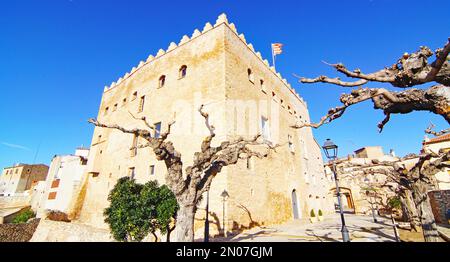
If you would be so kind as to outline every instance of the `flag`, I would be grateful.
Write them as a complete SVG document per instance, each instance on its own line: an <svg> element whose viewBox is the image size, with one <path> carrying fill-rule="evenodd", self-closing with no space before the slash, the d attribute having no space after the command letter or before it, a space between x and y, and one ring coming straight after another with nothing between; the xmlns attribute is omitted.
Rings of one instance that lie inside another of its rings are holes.
<svg viewBox="0 0 450 262"><path fill-rule="evenodd" d="M282 50L283 44L279 43L275 43L273 44L272 45L272 50L274 55L278 55L282 53Z"/></svg>

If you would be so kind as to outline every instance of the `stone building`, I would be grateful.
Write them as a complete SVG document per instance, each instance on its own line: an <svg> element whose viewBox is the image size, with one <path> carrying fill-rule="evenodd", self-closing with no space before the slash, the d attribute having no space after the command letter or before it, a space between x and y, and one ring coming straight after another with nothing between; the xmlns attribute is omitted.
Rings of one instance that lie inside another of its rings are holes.
<svg viewBox="0 0 450 262"><path fill-rule="evenodd" d="M379 186L386 183L386 175L375 172L363 172L369 169L360 167L379 162L395 162L401 160L395 156L392 150L390 154L385 154L381 146L367 146L354 151L355 154L350 155L346 158L339 160L337 166L340 190L342 197L341 202L345 211L356 213L370 213L372 208L380 208L380 203L385 203L388 198L395 195L393 190L397 185L392 183L392 189L385 188ZM331 171L331 167L328 164L325 168L325 172L329 178L330 194L335 198L335 205L337 205L336 192L336 188L333 176ZM386 168L382 165L375 165L370 168L376 170Z"/></svg>
<svg viewBox="0 0 450 262"><path fill-rule="evenodd" d="M434 152L439 153L440 150L450 150L450 134L446 134L444 135L432 138L425 137L423 144L422 151L427 152L431 151ZM449 168L445 168L444 170L436 174L435 176L437 184L437 190L450 190L450 170Z"/></svg>
<svg viewBox="0 0 450 262"><path fill-rule="evenodd" d="M446 168L435 175L436 181L436 188L428 193L433 213L437 223L449 224L450 220L450 168ZM446 151L450 150L450 134L446 134L431 138L425 137L423 143L422 151L427 152L433 151L437 153L441 151Z"/></svg>
<svg viewBox="0 0 450 262"><path fill-rule="evenodd" d="M145 124L136 118L144 117L153 125L155 137L166 130L169 122L175 121L168 139L182 155L184 168L192 164L194 153L200 150L201 141L209 133L198 111L199 105L204 104L217 133L214 144L241 136L249 138L260 132L266 140L281 146L266 159L251 159L226 168L215 178L211 187L209 205L212 234L247 227L251 225L280 223L293 219L307 218L311 209L321 209L325 214L334 211L332 201L329 195L324 172L320 146L315 140L310 128L292 130L291 125L300 122L310 122L307 105L288 83L247 41L244 35L238 33L234 24L228 22L225 15L220 15L214 25L207 23L201 31L196 29L191 37L185 36L177 43L171 43L167 50L160 49L155 56L150 55L146 61L142 61L128 73L104 89L97 118L101 122L131 128L135 127L146 128ZM163 184L166 171L164 163L157 161L149 148L132 149L143 142L132 136L113 129L95 128L88 159L85 191L79 196L83 203L78 216L78 222L101 228L108 228L104 222L103 211L108 205L107 195L120 177L130 176L142 183L151 180L156 180ZM205 203L201 203L196 219L197 233L204 226ZM221 195L225 192L230 196L224 199Z"/></svg>
<svg viewBox="0 0 450 262"><path fill-rule="evenodd" d="M34 164L30 165L26 164L18 164L11 167L4 168L0 177L0 196L17 196L25 194L29 191L34 183L45 180L47 176L49 166L42 164Z"/></svg>
<svg viewBox="0 0 450 262"><path fill-rule="evenodd" d="M55 156L51 162L47 178L43 183L41 191L43 191L36 207L33 207L36 211L38 218L45 217L48 211L59 211L70 215L74 205L73 200L75 200L81 188L82 178L86 171L87 159L89 153L89 149L83 148L78 148L73 155Z"/></svg>

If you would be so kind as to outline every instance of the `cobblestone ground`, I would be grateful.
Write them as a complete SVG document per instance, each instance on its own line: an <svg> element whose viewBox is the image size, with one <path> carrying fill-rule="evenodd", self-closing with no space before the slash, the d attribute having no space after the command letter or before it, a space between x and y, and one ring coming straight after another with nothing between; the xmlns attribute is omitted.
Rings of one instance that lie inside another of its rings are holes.
<svg viewBox="0 0 450 262"><path fill-rule="evenodd" d="M258 227L227 238L218 239L215 241L244 242L334 242L342 242L341 227L341 222L339 214L335 214L327 217L324 221L313 223L307 223L299 221L293 221L280 225L265 227ZM345 214L345 219L350 235L352 242L395 242L394 230L389 219L377 217L378 223L374 223L371 216L363 216L351 214Z"/></svg>

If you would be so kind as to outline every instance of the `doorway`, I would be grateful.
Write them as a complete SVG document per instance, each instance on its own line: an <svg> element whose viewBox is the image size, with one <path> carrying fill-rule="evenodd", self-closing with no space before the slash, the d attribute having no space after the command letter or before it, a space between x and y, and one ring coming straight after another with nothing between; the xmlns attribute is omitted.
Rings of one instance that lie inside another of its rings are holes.
<svg viewBox="0 0 450 262"><path fill-rule="evenodd" d="M293 216L294 220L300 219L299 212L298 200L295 188L292 192L292 202Z"/></svg>

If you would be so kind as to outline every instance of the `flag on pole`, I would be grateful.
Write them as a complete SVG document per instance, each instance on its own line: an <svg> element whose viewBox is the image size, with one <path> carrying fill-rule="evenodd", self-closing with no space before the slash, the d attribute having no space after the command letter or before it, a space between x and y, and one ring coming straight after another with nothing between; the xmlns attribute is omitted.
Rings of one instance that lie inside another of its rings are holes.
<svg viewBox="0 0 450 262"><path fill-rule="evenodd" d="M282 50L283 44L279 43L272 43L272 51L273 65L275 68L275 59L276 55L282 54Z"/></svg>
<svg viewBox="0 0 450 262"><path fill-rule="evenodd" d="M279 43L274 43L273 45L272 43L273 54L276 55L282 54L282 50L283 44Z"/></svg>

